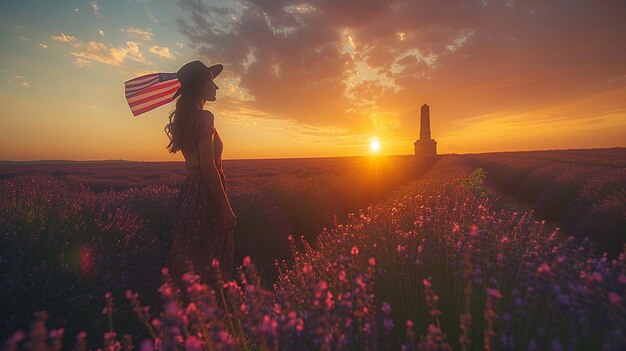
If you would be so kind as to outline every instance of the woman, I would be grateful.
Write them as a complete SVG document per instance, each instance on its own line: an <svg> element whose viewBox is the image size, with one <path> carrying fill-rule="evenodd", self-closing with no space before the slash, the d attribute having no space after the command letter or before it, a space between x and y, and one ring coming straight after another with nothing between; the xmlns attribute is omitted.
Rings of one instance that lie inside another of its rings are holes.
<svg viewBox="0 0 626 351"><path fill-rule="evenodd" d="M227 194L221 156L223 148L223 143L214 125L214 117L211 112L202 109L206 101L215 101L218 87L212 80L222 71L223 66L219 64L208 67L198 60L184 65L177 73L181 87L173 97L180 96L176 103L176 109L169 114L170 122L164 129L170 140L168 151L175 153L180 150L184 157L188 173L179 193L177 211L174 224L173 242L167 265L172 276L179 281L184 273L191 267L206 282L209 278L208 274L214 258L218 260L225 279L231 279L234 250L234 229L237 219L231 207Z"/></svg>

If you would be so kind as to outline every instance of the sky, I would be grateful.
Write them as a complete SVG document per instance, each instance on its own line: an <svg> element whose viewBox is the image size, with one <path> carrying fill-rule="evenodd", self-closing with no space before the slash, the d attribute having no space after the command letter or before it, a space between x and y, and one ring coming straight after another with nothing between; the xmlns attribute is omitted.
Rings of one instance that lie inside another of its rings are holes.
<svg viewBox="0 0 626 351"><path fill-rule="evenodd" d="M124 96L124 81L152 72L176 72L184 63L198 59L209 65L222 62L224 70L215 81L219 88L216 101L205 105L215 116L215 125L224 143L223 159L347 156L369 155L372 141L377 140L383 155L412 155L414 142L419 136L420 105L430 105L432 138L436 140L439 154L507 151L617 147L626 147L626 15L625 0L592 1L501 0L463 1L439 0L274 0L202 1L198 0L42 1L0 1L0 131L0 160L99 160L182 161L183 156L166 151L169 140L164 131L173 102L133 118Z"/></svg>

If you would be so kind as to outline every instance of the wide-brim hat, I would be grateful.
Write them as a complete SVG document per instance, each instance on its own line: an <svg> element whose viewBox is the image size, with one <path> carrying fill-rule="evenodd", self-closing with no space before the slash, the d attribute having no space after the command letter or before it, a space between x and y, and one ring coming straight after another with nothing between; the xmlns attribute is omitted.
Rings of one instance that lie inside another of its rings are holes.
<svg viewBox="0 0 626 351"><path fill-rule="evenodd" d="M182 87L174 94L173 99L188 89L200 88L200 84L207 78L203 75L209 75L211 79L215 78L223 71L223 64L215 64L209 67L206 66L203 62L196 60L183 65L177 72L177 77Z"/></svg>

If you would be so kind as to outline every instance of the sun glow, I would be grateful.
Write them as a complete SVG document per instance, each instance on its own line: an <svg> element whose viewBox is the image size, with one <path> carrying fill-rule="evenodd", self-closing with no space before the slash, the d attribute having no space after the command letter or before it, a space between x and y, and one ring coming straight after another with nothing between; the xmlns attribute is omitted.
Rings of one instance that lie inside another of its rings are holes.
<svg viewBox="0 0 626 351"><path fill-rule="evenodd" d="M376 153L380 152L381 148L379 141L375 138L370 142L370 150L372 153Z"/></svg>

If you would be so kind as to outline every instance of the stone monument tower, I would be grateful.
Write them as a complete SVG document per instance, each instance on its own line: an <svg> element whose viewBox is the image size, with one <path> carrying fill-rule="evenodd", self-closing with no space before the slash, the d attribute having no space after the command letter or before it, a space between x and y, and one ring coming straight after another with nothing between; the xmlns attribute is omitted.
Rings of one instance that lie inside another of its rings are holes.
<svg viewBox="0 0 626 351"><path fill-rule="evenodd" d="M429 106L425 104L421 106L420 133L419 139L414 142L415 155L420 156L431 156L436 155L436 146L437 142L433 139L431 139L430 121Z"/></svg>

